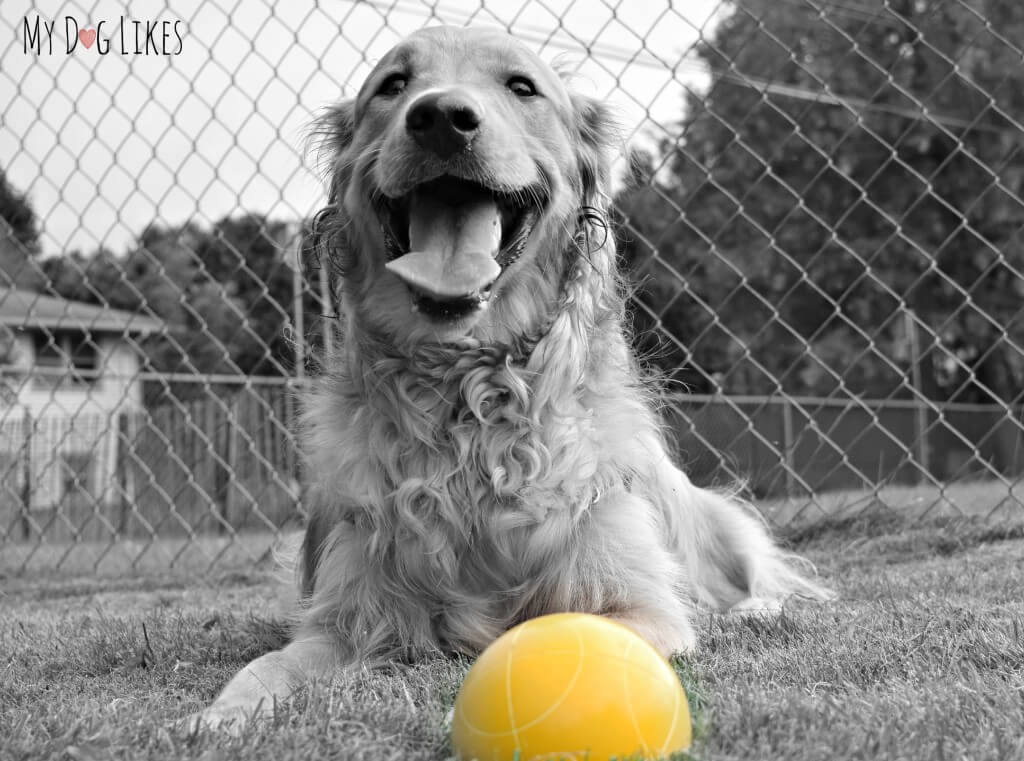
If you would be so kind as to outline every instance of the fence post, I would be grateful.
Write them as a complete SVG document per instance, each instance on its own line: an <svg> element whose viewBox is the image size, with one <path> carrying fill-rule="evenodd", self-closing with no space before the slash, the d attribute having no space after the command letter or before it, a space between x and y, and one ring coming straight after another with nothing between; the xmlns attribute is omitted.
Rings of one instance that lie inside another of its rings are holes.
<svg viewBox="0 0 1024 761"><path fill-rule="evenodd" d="M905 328L907 333L910 352L911 381L912 389L915 393L914 403L917 442L918 476L918 484L928 483L930 474L930 455L927 436L928 426L928 407L923 384L920 364L921 360L921 351L918 327L912 312L909 308L904 307Z"/></svg>
<svg viewBox="0 0 1024 761"><path fill-rule="evenodd" d="M237 396L233 396L228 406L227 425L227 447L226 456L228 476L223 519L234 528L240 528L236 523L235 508L238 475L237 468L238 463L237 459L238 415L239 408Z"/></svg>
<svg viewBox="0 0 1024 761"><path fill-rule="evenodd" d="M21 514L22 538L28 540L30 532L30 522L29 518L32 506L32 447L33 441L32 431L33 421L30 409L25 406L24 415L24 441L23 445L24 453L24 460L23 479L21 499Z"/></svg>
<svg viewBox="0 0 1024 761"><path fill-rule="evenodd" d="M323 356L329 357L333 355L333 327L336 316L336 308L333 302L330 281L329 267L333 265L328 261L321 261L319 269L318 283L323 314L320 321L321 332L323 343Z"/></svg>
<svg viewBox="0 0 1024 761"><path fill-rule="evenodd" d="M793 428L791 401L786 397L782 398L783 421L783 449L786 490L786 495L790 496L795 493L794 456L793 449L795 445L795 438Z"/></svg>
<svg viewBox="0 0 1024 761"><path fill-rule="evenodd" d="M303 241L301 226L296 232L293 248L294 260L292 268L293 324L294 334L294 352L295 370L298 377L302 378L305 373L305 343L304 306L302 245Z"/></svg>
<svg viewBox="0 0 1024 761"><path fill-rule="evenodd" d="M117 413L116 422L114 452L114 482L120 493L118 504L119 509L116 522L117 531L123 534L127 528L129 493L129 484L128 465L125 451L128 427L128 412Z"/></svg>

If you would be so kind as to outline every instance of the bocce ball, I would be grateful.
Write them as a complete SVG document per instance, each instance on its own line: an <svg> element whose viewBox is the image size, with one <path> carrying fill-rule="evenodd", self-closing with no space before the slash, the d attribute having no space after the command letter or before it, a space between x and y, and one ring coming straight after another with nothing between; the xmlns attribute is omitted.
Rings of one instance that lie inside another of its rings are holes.
<svg viewBox="0 0 1024 761"><path fill-rule="evenodd" d="M596 615L561 613L534 618L506 632L482 653L465 677L456 699L452 727L453 748L460 761L527 761L543 759L602 761L614 756L655 758L690 747L691 727L686 695L670 665L647 641L623 625Z"/></svg>

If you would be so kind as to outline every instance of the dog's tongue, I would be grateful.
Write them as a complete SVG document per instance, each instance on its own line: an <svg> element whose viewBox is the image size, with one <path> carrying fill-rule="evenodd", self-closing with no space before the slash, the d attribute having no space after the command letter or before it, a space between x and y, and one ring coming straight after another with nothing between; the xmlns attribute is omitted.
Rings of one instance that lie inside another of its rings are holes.
<svg viewBox="0 0 1024 761"><path fill-rule="evenodd" d="M410 252L387 263L387 267L410 286L438 300L447 300L479 294L497 278L501 270L495 259L499 251L501 235L501 215L493 197L487 192L465 193L454 197L449 193L434 193L425 190L415 192L410 200L409 216L410 224L409 232Z"/></svg>

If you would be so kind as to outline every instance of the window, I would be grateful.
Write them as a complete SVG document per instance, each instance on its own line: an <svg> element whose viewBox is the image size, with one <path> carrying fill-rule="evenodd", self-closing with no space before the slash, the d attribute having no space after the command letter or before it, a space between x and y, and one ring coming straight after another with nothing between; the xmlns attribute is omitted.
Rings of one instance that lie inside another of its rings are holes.
<svg viewBox="0 0 1024 761"><path fill-rule="evenodd" d="M55 388L65 385L79 386L94 384L99 375L100 365L97 347L89 335L85 333L65 331L35 333L35 352L34 365L37 385L47 388Z"/></svg>
<svg viewBox="0 0 1024 761"><path fill-rule="evenodd" d="M0 407L14 404L18 396L18 392L24 381L23 369L18 366L20 353L14 332L5 325L0 325ZM0 482L3 482L3 471L0 469Z"/></svg>
<svg viewBox="0 0 1024 761"><path fill-rule="evenodd" d="M80 382L90 383L96 380L100 368L95 344L91 341L88 335L82 335L78 341L71 341L69 354L73 373Z"/></svg>

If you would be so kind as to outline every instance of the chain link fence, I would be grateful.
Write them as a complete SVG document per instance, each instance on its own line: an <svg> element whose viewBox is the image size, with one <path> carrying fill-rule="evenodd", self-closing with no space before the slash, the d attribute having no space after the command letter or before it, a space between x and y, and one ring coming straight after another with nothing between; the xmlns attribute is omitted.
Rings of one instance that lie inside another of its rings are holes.
<svg viewBox="0 0 1024 761"><path fill-rule="evenodd" d="M317 110L356 89L378 56L409 32L433 23L498 25L576 74L573 86L611 103L621 114L625 139L613 189L623 263L636 283L631 307L639 352L665 380L665 417L691 474L703 485L744 481L771 521L787 528L876 507L1012 519L1024 504L1024 6L1005 0L756 0L629 3L604 0L297 2L278 7L255 0L133 2L130 18L114 5L69 3L51 17L18 0L5 4L0 72L0 191L0 571L211 566L261 557L280 534L302 524L301 466L295 443L296 394L330 340L334 287L305 240L323 193L301 139Z"/></svg>

